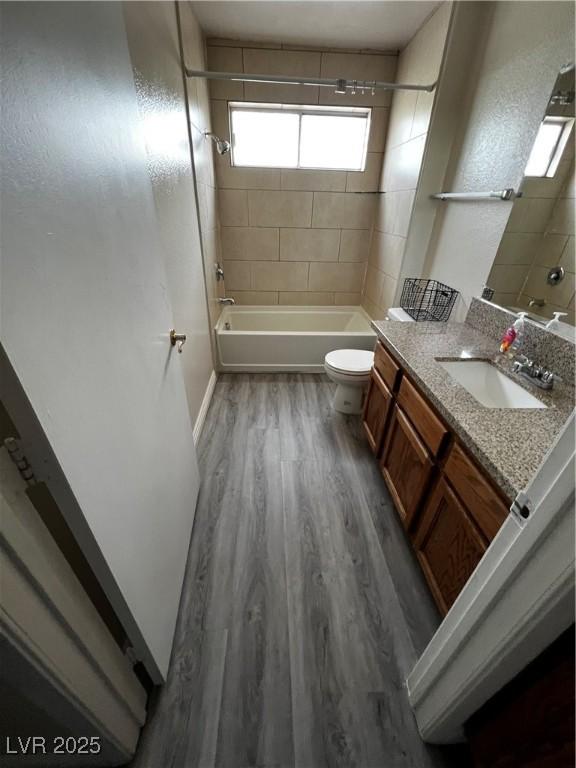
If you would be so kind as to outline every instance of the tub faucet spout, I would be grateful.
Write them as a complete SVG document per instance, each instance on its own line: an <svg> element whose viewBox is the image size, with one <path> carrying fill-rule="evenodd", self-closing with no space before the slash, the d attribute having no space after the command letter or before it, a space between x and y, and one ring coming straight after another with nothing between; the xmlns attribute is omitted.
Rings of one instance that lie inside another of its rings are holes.
<svg viewBox="0 0 576 768"><path fill-rule="evenodd" d="M234 305L235 303L235 299L231 298L218 298L218 302L221 304L226 305Z"/></svg>

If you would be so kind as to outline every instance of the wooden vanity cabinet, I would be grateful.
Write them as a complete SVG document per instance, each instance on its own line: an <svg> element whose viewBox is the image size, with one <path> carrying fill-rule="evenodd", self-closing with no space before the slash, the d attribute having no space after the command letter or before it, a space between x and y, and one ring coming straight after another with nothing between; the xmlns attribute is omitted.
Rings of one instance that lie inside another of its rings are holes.
<svg viewBox="0 0 576 768"><path fill-rule="evenodd" d="M487 540L483 537L469 513L442 476L435 486L425 507L415 535L414 544L418 558L437 604L443 613L447 612L457 597L481 559L488 546Z"/></svg>
<svg viewBox="0 0 576 768"><path fill-rule="evenodd" d="M364 408L363 424L372 450L378 458L381 471L402 523L409 532L416 553L438 607L446 613L466 583L508 514L509 504L485 473L460 445L431 404L382 344L378 341L370 386Z"/></svg>
<svg viewBox="0 0 576 768"><path fill-rule="evenodd" d="M384 435L386 425L393 399L392 395L382 380L377 371L372 371L369 387L364 406L363 417L363 425L371 449L375 455L379 455Z"/></svg>
<svg viewBox="0 0 576 768"><path fill-rule="evenodd" d="M380 465L383 476L404 526L409 528L421 504L424 494L430 483L434 467L433 461L415 429L398 405L395 405L387 433L387 437Z"/></svg>

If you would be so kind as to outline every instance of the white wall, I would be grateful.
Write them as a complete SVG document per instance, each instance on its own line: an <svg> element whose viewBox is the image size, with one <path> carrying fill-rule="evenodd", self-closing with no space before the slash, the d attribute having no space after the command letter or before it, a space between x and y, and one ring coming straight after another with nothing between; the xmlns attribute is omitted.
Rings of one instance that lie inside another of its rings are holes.
<svg viewBox="0 0 576 768"><path fill-rule="evenodd" d="M461 123L446 177L437 181L444 191L483 191L520 186L526 161L560 68L574 58L574 6L566 2L498 2L480 4L483 20L477 27L478 50L462 56L461 71L470 75L467 84L468 103L463 104ZM512 202L435 203L438 213L424 274L447 283L461 292L465 303L480 293L485 283L509 216Z"/></svg>
<svg viewBox="0 0 576 768"><path fill-rule="evenodd" d="M196 208L196 194L189 142L183 77L180 65L177 21L174 4L159 2L125 2L123 6L141 122L144 133L160 238L167 279L167 287L176 330L187 334L187 342L177 360L182 367L192 423L196 422L213 369L203 264L200 224ZM203 55L203 41L201 36L194 45Z"/></svg>
<svg viewBox="0 0 576 768"><path fill-rule="evenodd" d="M190 244L181 241L196 230L194 201L183 165L159 180L146 145L147 129L138 104L121 3L2 3L2 277L2 344L56 457L52 464L39 461L34 468L48 483L135 646L157 682L166 674L198 486L198 478L191 423L179 357L170 349L167 330L172 326L171 285L164 263L167 249L176 248L180 259ZM180 194L185 187L189 200L177 202L177 229L172 233L153 194ZM178 69L178 52L165 27L156 29L158 54ZM185 145L180 104L175 104L180 138ZM190 302L198 301L198 286L190 286ZM195 359L195 339L186 350ZM166 83L159 78L160 92L166 93Z"/></svg>

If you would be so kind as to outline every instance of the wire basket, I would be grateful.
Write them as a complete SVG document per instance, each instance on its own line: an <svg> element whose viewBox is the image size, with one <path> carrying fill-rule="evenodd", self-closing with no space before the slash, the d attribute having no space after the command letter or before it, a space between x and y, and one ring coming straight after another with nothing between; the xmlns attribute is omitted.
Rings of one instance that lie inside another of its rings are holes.
<svg viewBox="0 0 576 768"><path fill-rule="evenodd" d="M436 280L427 279L405 278L400 303L401 307L416 321L448 321L457 296L459 292Z"/></svg>

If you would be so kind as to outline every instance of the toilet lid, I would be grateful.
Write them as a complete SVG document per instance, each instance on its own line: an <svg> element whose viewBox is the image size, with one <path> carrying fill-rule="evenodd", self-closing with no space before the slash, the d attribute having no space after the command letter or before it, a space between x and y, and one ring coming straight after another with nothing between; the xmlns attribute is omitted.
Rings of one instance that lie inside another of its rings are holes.
<svg viewBox="0 0 576 768"><path fill-rule="evenodd" d="M373 364L374 353L370 351L351 349L340 349L328 353L325 357L325 362L330 368L344 373L355 374L368 374Z"/></svg>

